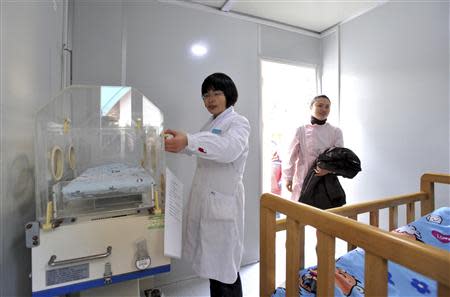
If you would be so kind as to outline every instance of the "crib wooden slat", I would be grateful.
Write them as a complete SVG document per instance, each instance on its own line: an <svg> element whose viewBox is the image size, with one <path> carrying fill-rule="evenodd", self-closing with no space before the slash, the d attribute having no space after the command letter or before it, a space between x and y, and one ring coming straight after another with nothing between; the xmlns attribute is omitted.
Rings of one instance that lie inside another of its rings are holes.
<svg viewBox="0 0 450 297"><path fill-rule="evenodd" d="M300 254L299 269L304 269L305 261L305 225L300 225L299 235L300 241Z"/></svg>
<svg viewBox="0 0 450 297"><path fill-rule="evenodd" d="M398 226L398 207L396 206L389 208L389 231L391 231L397 228Z"/></svg>
<svg viewBox="0 0 450 297"><path fill-rule="evenodd" d="M275 249L276 221L275 212L269 208L261 207L260 210L260 267L261 271L265 271L267 273L260 273L260 296L270 296L275 288Z"/></svg>
<svg viewBox="0 0 450 297"><path fill-rule="evenodd" d="M286 230L286 219L284 218L282 219L277 219L276 224L276 232L282 231Z"/></svg>
<svg viewBox="0 0 450 297"><path fill-rule="evenodd" d="M357 246L349 242L347 242L347 251L352 251L350 250L356 249ZM356 221L357 221L357 214L353 215L348 216L348 218L352 219Z"/></svg>
<svg viewBox="0 0 450 297"><path fill-rule="evenodd" d="M388 269L387 260L366 251L365 256L365 282L364 286L365 296L387 296L388 278Z"/></svg>
<svg viewBox="0 0 450 297"><path fill-rule="evenodd" d="M370 214L370 225L377 227L379 227L379 210L374 210L376 211L371 211Z"/></svg>
<svg viewBox="0 0 450 297"><path fill-rule="evenodd" d="M334 296L335 264L335 238L321 231L317 231L317 251L318 255L317 286L317 296Z"/></svg>
<svg viewBox="0 0 450 297"><path fill-rule="evenodd" d="M304 259L304 226L301 225L296 221L288 217L286 220L287 229L286 240L286 296L294 296L298 295L298 274L299 268L303 267L302 259Z"/></svg>
<svg viewBox="0 0 450 297"><path fill-rule="evenodd" d="M438 294L436 294L440 297L446 297L450 296L450 286L442 283L438 283Z"/></svg>
<svg viewBox="0 0 450 297"><path fill-rule="evenodd" d="M421 206L421 216L424 216L431 212L435 208L434 201L435 200L434 195L434 183L430 178L434 175L428 174L424 174L421 178L420 190L426 193L427 197L425 201L422 201ZM441 182L444 183L448 183L450 178L450 177L447 176L446 178L440 177L442 178L434 177L435 181Z"/></svg>
<svg viewBox="0 0 450 297"><path fill-rule="evenodd" d="M407 212L406 217L407 215L407 225L415 220L415 203L408 203L406 207Z"/></svg>

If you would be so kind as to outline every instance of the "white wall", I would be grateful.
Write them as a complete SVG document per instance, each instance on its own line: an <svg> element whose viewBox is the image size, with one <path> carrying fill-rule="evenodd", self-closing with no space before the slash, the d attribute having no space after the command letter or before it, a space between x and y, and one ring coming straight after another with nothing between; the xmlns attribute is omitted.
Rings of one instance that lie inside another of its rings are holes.
<svg viewBox="0 0 450 297"><path fill-rule="evenodd" d="M236 83L240 95L235 109L248 118L252 128L250 139L250 151L244 176L244 182L246 191L245 228L245 249L243 263L250 263L259 260L259 198L261 189L260 108L260 89L259 56L297 63L318 64L320 60L319 41L317 37L302 35L239 19L177 5L173 5L150 1L123 2L123 6L114 4L105 9L105 2L75 2L74 37L74 84L121 84L121 79L126 84L138 88L164 112L166 127L194 132L200 128L209 116L202 103L200 87L204 78L214 72L224 72L230 75ZM189 193L196 159L181 155L167 154L167 165L185 183L185 197ZM194 275L189 264L181 260L172 262L172 271L169 275L158 278L157 282L168 282ZM196 58L190 55L190 45L200 41L209 45L209 53L203 58ZM100 54L99 50L106 35L108 48ZM122 77L117 76L121 65ZM94 64L98 57L100 64ZM84 45L77 45L80 41Z"/></svg>
<svg viewBox="0 0 450 297"><path fill-rule="evenodd" d="M315 36L305 35L268 26L260 25L259 56L270 59L302 64L315 65L319 65L321 61L320 48L320 40Z"/></svg>
<svg viewBox="0 0 450 297"><path fill-rule="evenodd" d="M0 46L1 60L0 121L0 173L0 228L1 232L0 285L0 296L29 296L31 292L31 283L28 276L31 271L31 263L30 250L25 247L24 224L35 219L34 188L34 154L33 149L34 127L34 117L37 110L47 103L59 91L61 84L62 12L62 1L1 1L1 39Z"/></svg>
<svg viewBox="0 0 450 297"><path fill-rule="evenodd" d="M361 157L363 171L354 179L345 181L349 202L412 192L419 189L419 177L424 172L449 172L449 2L436 2L394 3L390 2L341 26L341 126L344 132L345 143ZM436 208L450 202L448 188L443 187L438 189Z"/></svg>
<svg viewBox="0 0 450 297"><path fill-rule="evenodd" d="M328 96L332 103L329 118L329 122L338 126L339 126L340 103L339 98L340 93L339 84L339 76L340 72L339 65L339 34L337 28L325 36L321 38L321 53L322 57L321 78L321 89L320 93Z"/></svg>
<svg viewBox="0 0 450 297"><path fill-rule="evenodd" d="M121 1L94 1L96 5L92 5L87 1L79 1L73 0L74 5L73 14L73 33L72 37L73 63L73 84L108 85L120 85L122 77L122 10Z"/></svg>

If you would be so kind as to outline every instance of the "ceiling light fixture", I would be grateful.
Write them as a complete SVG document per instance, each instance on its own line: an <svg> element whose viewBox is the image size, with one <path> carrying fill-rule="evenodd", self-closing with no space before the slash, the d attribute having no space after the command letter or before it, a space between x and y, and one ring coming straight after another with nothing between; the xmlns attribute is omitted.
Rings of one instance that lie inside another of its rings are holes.
<svg viewBox="0 0 450 297"><path fill-rule="evenodd" d="M205 45L200 43L196 43L191 46L191 52L194 56L199 57L201 57L207 54L208 50L208 49Z"/></svg>

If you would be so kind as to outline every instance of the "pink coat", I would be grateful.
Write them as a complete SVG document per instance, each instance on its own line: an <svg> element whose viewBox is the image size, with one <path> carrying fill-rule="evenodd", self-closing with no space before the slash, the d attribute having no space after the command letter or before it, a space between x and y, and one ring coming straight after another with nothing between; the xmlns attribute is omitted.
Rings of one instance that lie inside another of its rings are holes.
<svg viewBox="0 0 450 297"><path fill-rule="evenodd" d="M333 147L343 147L343 137L342 132L339 127L335 127L328 123L323 124L325 125L307 124L298 128L297 128L295 136L289 145L288 156L283 172L285 180L293 180L291 200L298 201L301 191L303 181L309 169L320 154L328 148Z"/></svg>

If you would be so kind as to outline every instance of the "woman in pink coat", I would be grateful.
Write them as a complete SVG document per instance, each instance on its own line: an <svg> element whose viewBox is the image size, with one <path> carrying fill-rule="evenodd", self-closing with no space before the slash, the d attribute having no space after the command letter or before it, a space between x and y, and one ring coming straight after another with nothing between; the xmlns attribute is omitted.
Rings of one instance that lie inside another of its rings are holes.
<svg viewBox="0 0 450 297"><path fill-rule="evenodd" d="M283 171L287 189L292 193L291 200L298 201L301 192L303 181L309 169L320 154L328 148L333 147L343 147L343 137L341 129L326 122L330 109L331 101L326 95L319 95L313 99L310 106L311 110L311 123L298 127L296 133L289 147L288 158L287 162ZM324 169L317 167L315 170L317 175L321 176L331 173Z"/></svg>

